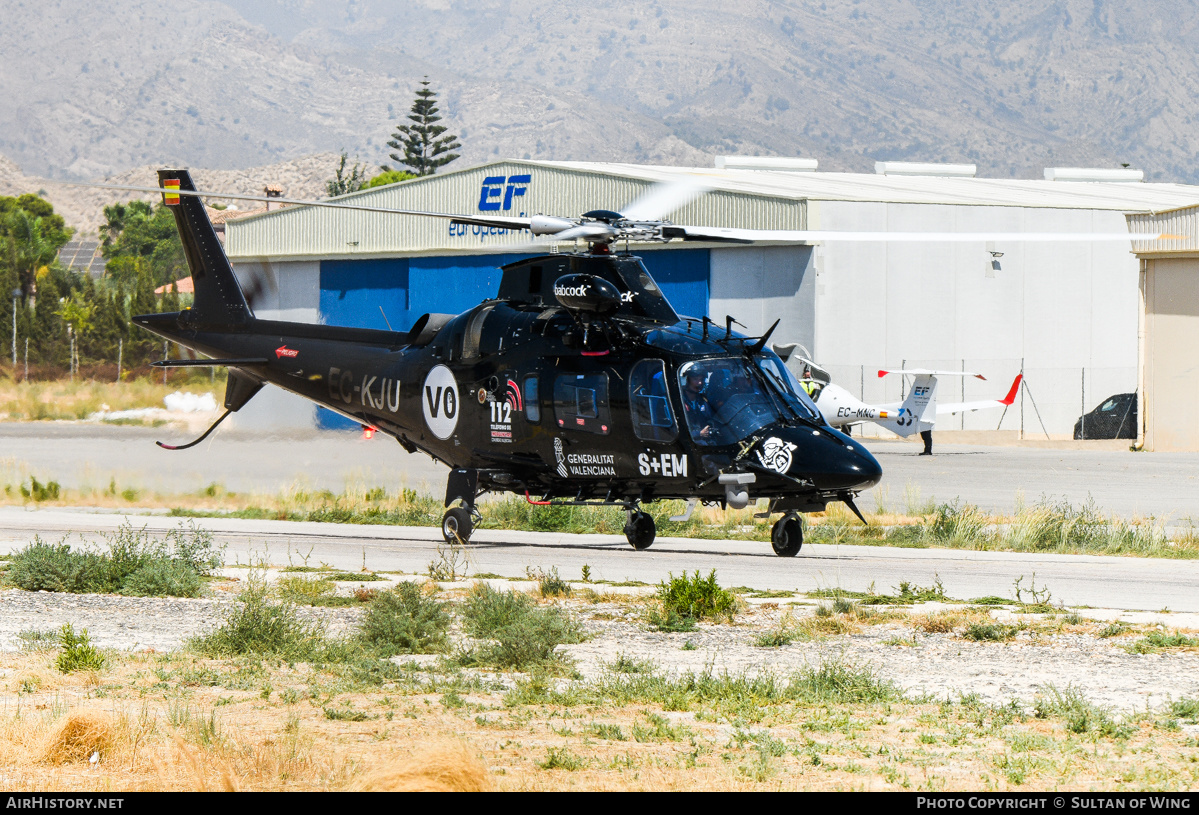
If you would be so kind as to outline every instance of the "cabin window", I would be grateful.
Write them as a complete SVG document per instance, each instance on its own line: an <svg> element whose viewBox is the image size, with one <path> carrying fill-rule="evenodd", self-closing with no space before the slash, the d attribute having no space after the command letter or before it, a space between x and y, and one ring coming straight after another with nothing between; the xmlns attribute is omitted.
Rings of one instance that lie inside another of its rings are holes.
<svg viewBox="0 0 1199 815"><path fill-rule="evenodd" d="M608 403L608 379L605 373L559 376L554 383L554 412L558 427L605 435L610 432L610 415Z"/></svg>
<svg viewBox="0 0 1199 815"><path fill-rule="evenodd" d="M630 409L635 435L640 439L653 442L673 442L677 437L677 428L667 392L664 364L662 360L648 359L637 362L630 375Z"/></svg>
<svg viewBox="0 0 1199 815"><path fill-rule="evenodd" d="M538 423L540 419L540 410L538 380L536 375L525 376L523 383L523 387L525 411L525 418L530 423Z"/></svg>

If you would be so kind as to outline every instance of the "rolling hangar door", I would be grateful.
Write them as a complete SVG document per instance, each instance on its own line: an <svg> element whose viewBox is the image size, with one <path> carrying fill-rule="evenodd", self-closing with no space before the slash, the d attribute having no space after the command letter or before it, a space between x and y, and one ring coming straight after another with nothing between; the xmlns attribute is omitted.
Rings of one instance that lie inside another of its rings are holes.
<svg viewBox="0 0 1199 815"><path fill-rule="evenodd" d="M502 266L528 256L523 254L492 254L471 256L411 257L359 260L325 260L320 262L319 315L323 324L383 329L406 331L425 313L463 313L498 292ZM709 313L710 250L702 249L645 251L641 255L645 265L679 313L698 317ZM360 425L324 408L317 408L317 426L323 429L357 429Z"/></svg>
<svg viewBox="0 0 1199 815"><path fill-rule="evenodd" d="M1190 206L1154 213L1127 215L1130 232L1164 232L1178 237L1171 240L1150 243L1134 241L1134 250L1141 264L1140 383L1139 423L1143 449L1164 452L1199 452L1199 426L1194 422L1192 408L1199 400L1199 298L1199 207Z"/></svg>
<svg viewBox="0 0 1199 815"><path fill-rule="evenodd" d="M1156 451L1199 451L1199 426L1194 421L1189 407L1199 403L1199 311L1199 254L1191 257L1156 258L1145 261L1142 279L1144 340L1143 345L1143 424L1145 449Z"/></svg>

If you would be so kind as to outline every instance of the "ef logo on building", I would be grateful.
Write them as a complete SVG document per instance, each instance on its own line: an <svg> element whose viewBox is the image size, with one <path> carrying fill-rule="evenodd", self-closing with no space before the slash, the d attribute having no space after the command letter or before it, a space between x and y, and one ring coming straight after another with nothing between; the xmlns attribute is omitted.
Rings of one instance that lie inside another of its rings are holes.
<svg viewBox="0 0 1199 815"><path fill-rule="evenodd" d="M494 176L486 177L483 181L478 206L479 211L511 211L514 198L525 196L532 175L527 174L507 176Z"/></svg>

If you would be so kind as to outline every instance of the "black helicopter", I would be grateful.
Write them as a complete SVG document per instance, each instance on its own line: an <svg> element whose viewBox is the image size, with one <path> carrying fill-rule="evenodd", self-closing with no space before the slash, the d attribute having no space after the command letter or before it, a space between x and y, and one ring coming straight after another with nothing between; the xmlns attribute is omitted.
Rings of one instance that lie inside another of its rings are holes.
<svg viewBox="0 0 1199 815"><path fill-rule="evenodd" d="M524 219L409 213L587 241L587 253L539 255L504 266L498 295L459 315L427 314L403 332L256 319L199 198L188 171L160 170L160 189L174 213L195 287L193 306L180 312L134 316L137 325L212 359L160 361L161 366L228 366L225 412L200 438L177 449L195 446L269 382L395 438L407 452L422 451L450 467L442 529L446 541L466 541L480 518L477 499L486 492L514 491L537 505L616 505L627 510L626 538L639 551L654 543L656 523L641 505L660 499L686 499L688 518L698 501L741 509L759 498L769 499L766 515L782 513L771 533L777 555L794 557L802 546L801 512L823 511L829 502L842 501L859 516L853 497L881 481L880 465L860 443L830 427L781 360L767 345L773 327L759 338L745 337L726 323L678 316L638 257L611 251L616 240L737 239L726 232L631 219L630 214L596 210L577 220L540 216Z"/></svg>

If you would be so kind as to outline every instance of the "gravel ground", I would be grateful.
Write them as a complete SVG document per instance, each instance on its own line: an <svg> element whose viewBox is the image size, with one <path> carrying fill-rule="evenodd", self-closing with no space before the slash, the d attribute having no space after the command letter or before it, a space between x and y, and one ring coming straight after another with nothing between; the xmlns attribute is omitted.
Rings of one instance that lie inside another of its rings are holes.
<svg viewBox="0 0 1199 815"><path fill-rule="evenodd" d="M585 677L596 676L618 656L654 662L666 671L772 671L779 676L832 658L869 666L907 691L942 697L975 692L991 703L1003 704L1015 699L1028 706L1047 685L1078 688L1088 700L1124 712L1160 707L1175 699L1199 697L1199 654L1193 649L1147 654L1129 654L1120 638L1103 639L1090 634L1062 633L1051 636L1024 631L1009 643L978 643L950 634L926 634L898 621L863 627L862 632L768 649L754 645L756 635L775 628L788 609L761 602L751 604L735 625L703 625L690 633L660 633L641 623L638 609L616 603L572 604L591 638L583 643L564 647ZM107 595L75 595L9 590L0 592L0 652L19 649L18 632L51 630L67 623L87 629L93 642L106 649L167 651L179 648L186 639L217 627L236 602L228 584L208 599L136 598ZM1126 613L1087 609L1081 613L1096 620L1122 619L1131 623L1161 623L1170 631L1187 627L1182 615ZM350 630L363 612L360 608L304 608L302 615L325 620L332 635ZM944 606L927 603L911 612L921 614ZM797 616L806 612L803 606L790 609ZM695 649L682 650L689 640Z"/></svg>

